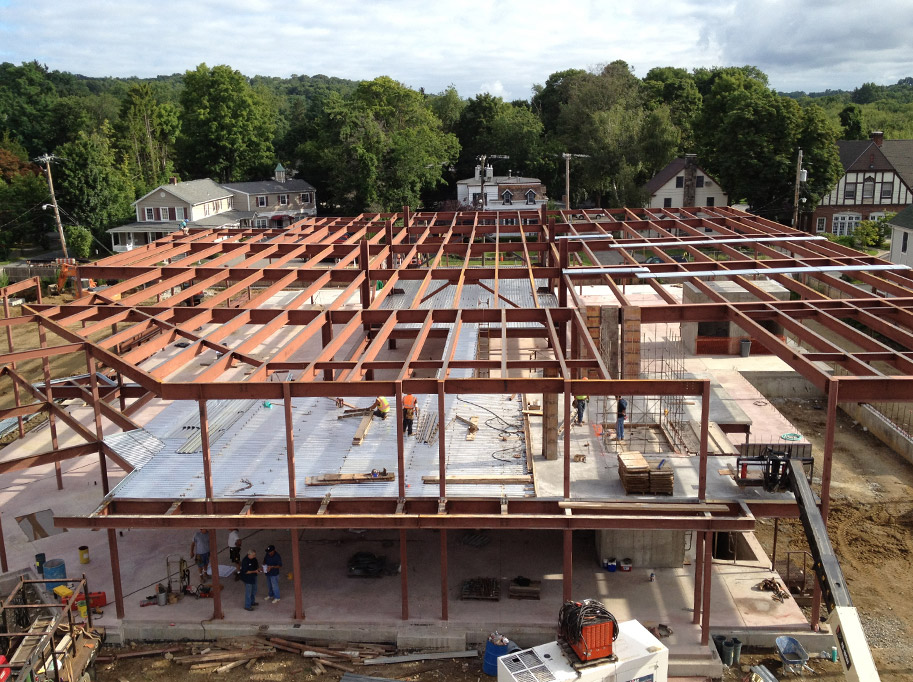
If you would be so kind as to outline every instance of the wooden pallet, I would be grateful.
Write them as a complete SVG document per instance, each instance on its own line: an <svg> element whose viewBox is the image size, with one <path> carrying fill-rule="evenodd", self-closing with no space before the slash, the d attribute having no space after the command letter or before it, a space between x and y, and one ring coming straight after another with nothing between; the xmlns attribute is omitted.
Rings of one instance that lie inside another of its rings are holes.
<svg viewBox="0 0 913 682"><path fill-rule="evenodd" d="M395 480L395 474L390 472L383 474L379 474L375 477L372 473L344 474L328 474L306 477L306 485L313 486L326 486L340 484L386 482Z"/></svg>
<svg viewBox="0 0 913 682"><path fill-rule="evenodd" d="M537 580L533 580L527 585L520 585L512 580L509 586L508 595L510 599L520 599L539 600L541 591L541 581Z"/></svg>
<svg viewBox="0 0 913 682"><path fill-rule="evenodd" d="M500 598L500 580L496 578L487 578L480 577L466 580L461 584L460 595L460 600L477 600L498 601Z"/></svg>

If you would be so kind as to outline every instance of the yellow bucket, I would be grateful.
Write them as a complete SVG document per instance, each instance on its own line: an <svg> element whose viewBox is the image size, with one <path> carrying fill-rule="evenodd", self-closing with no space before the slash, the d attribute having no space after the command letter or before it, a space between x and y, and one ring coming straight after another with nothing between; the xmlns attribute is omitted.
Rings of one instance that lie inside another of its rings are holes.
<svg viewBox="0 0 913 682"><path fill-rule="evenodd" d="M85 601L78 601L77 606L80 617L87 618L87 606Z"/></svg>
<svg viewBox="0 0 913 682"><path fill-rule="evenodd" d="M79 560L81 564L86 564L90 563L89 550L88 546L81 546L77 549L79 549Z"/></svg>

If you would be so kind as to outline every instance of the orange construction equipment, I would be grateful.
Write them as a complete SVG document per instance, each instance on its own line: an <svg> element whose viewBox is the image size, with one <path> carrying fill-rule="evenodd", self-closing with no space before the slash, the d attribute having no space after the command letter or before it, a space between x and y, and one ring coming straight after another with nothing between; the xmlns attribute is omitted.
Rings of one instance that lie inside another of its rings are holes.
<svg viewBox="0 0 913 682"><path fill-rule="evenodd" d="M65 263L61 263L57 282L58 292L62 292L64 289L69 278L78 276L78 269L75 264ZM96 287L96 282L90 279L88 282L89 287L92 288Z"/></svg>

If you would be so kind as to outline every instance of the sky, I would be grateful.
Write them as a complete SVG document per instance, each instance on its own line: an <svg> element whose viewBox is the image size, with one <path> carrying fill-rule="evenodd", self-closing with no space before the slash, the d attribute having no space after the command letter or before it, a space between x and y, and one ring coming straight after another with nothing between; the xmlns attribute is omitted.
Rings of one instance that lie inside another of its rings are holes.
<svg viewBox="0 0 913 682"><path fill-rule="evenodd" d="M491 0L481 3L422 0L159 0L155 2L89 0L0 0L0 62L19 63L36 60L49 68L88 76L145 77L182 73L201 64L226 64L248 76L325 75L364 81L384 74L410 87L437 94L452 84L464 99L486 91L509 100L530 98L534 84L544 84L551 73L572 68L591 70L621 58L641 77L655 66L704 67L754 64L768 75L771 87L783 92L852 89L868 81L886 85L913 74L913 1L879 0L876 4L854 0L637 0Z"/></svg>

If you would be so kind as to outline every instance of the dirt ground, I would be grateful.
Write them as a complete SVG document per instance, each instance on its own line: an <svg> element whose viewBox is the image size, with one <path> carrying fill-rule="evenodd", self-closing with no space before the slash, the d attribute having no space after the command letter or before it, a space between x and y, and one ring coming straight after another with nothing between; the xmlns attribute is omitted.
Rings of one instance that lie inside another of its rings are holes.
<svg viewBox="0 0 913 682"><path fill-rule="evenodd" d="M837 554L854 603L858 610L882 680L888 682L913 682L913 647L910 643L909 623L913 622L913 575L910 564L913 553L913 467L838 409L831 493L831 512L828 524L829 536ZM826 405L816 401L781 400L773 403L812 444L815 461L816 491L820 491L820 476L823 458ZM797 521L780 521L777 548L778 559L784 558L787 550L808 550L801 524ZM844 680L840 665L814 661L817 680ZM763 663L778 677L783 677L777 655L768 653L743 657L742 663ZM773 542L773 522L761 523L756 535L770 555ZM740 679L744 672L733 670L728 680Z"/></svg>

